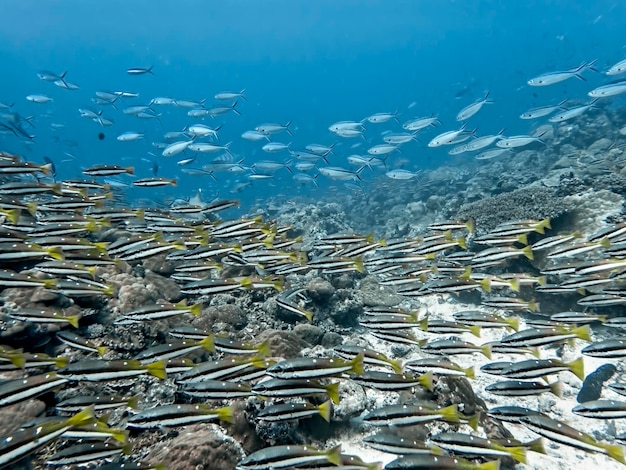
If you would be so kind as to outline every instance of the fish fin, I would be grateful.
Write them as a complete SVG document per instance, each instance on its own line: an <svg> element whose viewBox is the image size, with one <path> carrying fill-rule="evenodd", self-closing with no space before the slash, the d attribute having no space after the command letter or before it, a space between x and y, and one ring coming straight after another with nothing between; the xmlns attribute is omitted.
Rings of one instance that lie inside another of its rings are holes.
<svg viewBox="0 0 626 470"><path fill-rule="evenodd" d="M553 382L555 383L550 384L550 389L553 394L560 398L562 398L563 395L562 384L560 381Z"/></svg>
<svg viewBox="0 0 626 470"><path fill-rule="evenodd" d="M228 406L217 409L218 418L222 421L229 422L227 423L232 423L233 421L233 410L231 406Z"/></svg>
<svg viewBox="0 0 626 470"><path fill-rule="evenodd" d="M165 361L156 361L158 362L151 363L142 367L151 375L163 380L167 378L167 374L165 368Z"/></svg>
<svg viewBox="0 0 626 470"><path fill-rule="evenodd" d="M98 346L97 349L98 355L102 357L104 355L108 348L104 346Z"/></svg>
<svg viewBox="0 0 626 470"><path fill-rule="evenodd" d="M81 317L81 315L71 315L73 316L68 316L64 318L67 319L68 323L75 328L78 328L79 326L79 320Z"/></svg>
<svg viewBox="0 0 626 470"><path fill-rule="evenodd" d="M500 468L500 460L495 460L487 462L486 462L476 465L475 469L478 470L499 470Z"/></svg>
<svg viewBox="0 0 626 470"><path fill-rule="evenodd" d="M623 464L626 464L626 461L624 455L623 447L619 445L605 444L600 444L600 447L606 450L607 455Z"/></svg>
<svg viewBox="0 0 626 470"><path fill-rule="evenodd" d="M432 372L427 372L427 373L420 375L418 379L421 385L428 390L432 392L433 390L433 376Z"/></svg>
<svg viewBox="0 0 626 470"><path fill-rule="evenodd" d="M583 326L575 328L574 328L570 331L575 334L576 334L576 337L584 341L591 342L591 331L588 325L583 325Z"/></svg>
<svg viewBox="0 0 626 470"><path fill-rule="evenodd" d="M474 379L475 377L475 371L474 366L470 366L469 368L463 369L462 370L469 379Z"/></svg>
<svg viewBox="0 0 626 470"><path fill-rule="evenodd" d="M191 305L189 308L191 314L197 317L201 315L201 310L202 304L198 303L197 304Z"/></svg>
<svg viewBox="0 0 626 470"><path fill-rule="evenodd" d="M482 354L489 359L491 359L492 353L492 348L491 344L481 345L480 347Z"/></svg>
<svg viewBox="0 0 626 470"><path fill-rule="evenodd" d="M57 368L62 368L67 366L69 359L65 356L59 356L54 358L54 361Z"/></svg>
<svg viewBox="0 0 626 470"><path fill-rule="evenodd" d="M211 335L210 335L205 338L198 343L206 350L210 352L215 352L215 348L213 336Z"/></svg>
<svg viewBox="0 0 626 470"><path fill-rule="evenodd" d="M509 288L515 292L519 292L520 290L520 282L519 278L516 277L509 282Z"/></svg>
<svg viewBox="0 0 626 470"><path fill-rule="evenodd" d="M94 421L95 417L94 412L95 408L93 404L90 406L85 408L76 414L71 417L67 419L66 424L73 427L77 427L85 425L90 424Z"/></svg>
<svg viewBox="0 0 626 470"><path fill-rule="evenodd" d="M340 466L341 464L341 445L337 445L337 446L327 451L326 455L328 462L336 466Z"/></svg>
<svg viewBox="0 0 626 470"><path fill-rule="evenodd" d="M468 418L467 423L475 432L478 429L480 417L480 412L478 412L472 416Z"/></svg>
<svg viewBox="0 0 626 470"><path fill-rule="evenodd" d="M270 347L269 338L256 346L258 356L265 357L271 355L271 351Z"/></svg>
<svg viewBox="0 0 626 470"><path fill-rule="evenodd" d="M481 329L480 325L473 325L469 327L470 334L471 333L475 336L480 338L481 334Z"/></svg>
<svg viewBox="0 0 626 470"><path fill-rule="evenodd" d="M361 352L355 358L348 362L352 365L351 371L356 374L361 375L363 374L363 368L364 354L365 353Z"/></svg>
<svg viewBox="0 0 626 470"><path fill-rule="evenodd" d="M44 280L43 281L43 287L47 289L55 289L57 285L57 279L46 279Z"/></svg>
<svg viewBox="0 0 626 470"><path fill-rule="evenodd" d="M546 450L544 445L544 441L541 437L539 438L534 440L527 444L526 445L527 448L534 452L540 453L542 454L546 454Z"/></svg>
<svg viewBox="0 0 626 470"><path fill-rule="evenodd" d="M129 398L127 402L127 406L132 409L138 409L138 406L139 402L143 395L139 393Z"/></svg>
<svg viewBox="0 0 626 470"><path fill-rule="evenodd" d="M318 406L319 413L322 418L327 422L330 422L332 409L332 402L329 400L325 402Z"/></svg>
<svg viewBox="0 0 626 470"><path fill-rule="evenodd" d="M328 396L334 404L338 404L340 403L339 392L339 382L335 382L329 384L325 386L327 393Z"/></svg>
<svg viewBox="0 0 626 470"><path fill-rule="evenodd" d="M400 360L396 360L390 359L388 362L396 373L401 374L402 374L402 364Z"/></svg>
<svg viewBox="0 0 626 470"><path fill-rule="evenodd" d="M584 371L584 363L583 358L582 356L577 359L565 365L569 366L569 370L581 380L584 380L585 376Z"/></svg>
<svg viewBox="0 0 626 470"><path fill-rule="evenodd" d="M63 253L61 249L57 247L51 247L53 248L48 248L45 250L52 259L59 261L63 261L64 257Z"/></svg>
<svg viewBox="0 0 626 470"><path fill-rule="evenodd" d="M521 250L522 254L528 259L533 261L534 257L531 246L527 246Z"/></svg>
<svg viewBox="0 0 626 470"><path fill-rule="evenodd" d="M520 463L525 464L527 463L526 448L521 446L515 446L513 447L505 447L505 451L515 460Z"/></svg>
<svg viewBox="0 0 626 470"><path fill-rule="evenodd" d="M460 416L458 410L458 404L454 404L447 407L438 410L438 414L441 414L444 420L449 422L460 423Z"/></svg>

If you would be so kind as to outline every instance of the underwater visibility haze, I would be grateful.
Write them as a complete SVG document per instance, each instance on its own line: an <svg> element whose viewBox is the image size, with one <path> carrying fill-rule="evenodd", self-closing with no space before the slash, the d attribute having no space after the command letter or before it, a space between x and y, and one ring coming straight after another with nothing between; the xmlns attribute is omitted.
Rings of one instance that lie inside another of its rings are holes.
<svg viewBox="0 0 626 470"><path fill-rule="evenodd" d="M150 468L230 470L312 468L388 469L621 468L626 464L626 370L626 289L626 3L613 0L441 1L362 0L308 1L27 0L0 4L0 373L0 468Z"/></svg>

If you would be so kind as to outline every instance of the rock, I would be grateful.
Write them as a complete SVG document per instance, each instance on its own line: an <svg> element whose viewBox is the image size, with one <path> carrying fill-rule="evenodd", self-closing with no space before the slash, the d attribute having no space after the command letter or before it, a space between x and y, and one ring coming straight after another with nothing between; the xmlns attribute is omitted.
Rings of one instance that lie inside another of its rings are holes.
<svg viewBox="0 0 626 470"><path fill-rule="evenodd" d="M302 349L311 347L311 345L302 339L296 334L294 332L288 331L266 330L258 336L259 343L268 339L272 356L280 357L285 359L299 357Z"/></svg>
<svg viewBox="0 0 626 470"><path fill-rule="evenodd" d="M351 381L345 381L341 380L339 388L340 404L334 405L333 414L333 420L344 421L357 417L366 410L367 404L368 402L366 393L363 387Z"/></svg>
<svg viewBox="0 0 626 470"><path fill-rule="evenodd" d="M145 280L146 286L149 291L154 292L154 295L159 299L164 299L168 301L171 301L180 297L180 289L177 283L171 279L151 271L147 270L145 273Z"/></svg>
<svg viewBox="0 0 626 470"><path fill-rule="evenodd" d="M380 285L377 280L373 276L369 276L361 281L360 289L360 293L364 306L395 306L402 302L403 298L402 296L395 294L394 289L389 287Z"/></svg>
<svg viewBox="0 0 626 470"><path fill-rule="evenodd" d="M202 310L202 314L191 322L194 327L210 331L219 332L240 330L246 326L248 322L247 314L238 306L234 304L224 304L217 306L211 306Z"/></svg>
<svg viewBox="0 0 626 470"><path fill-rule="evenodd" d="M604 383L610 379L617 371L616 367L611 364L604 364L588 375L583 382L583 384L577 396L577 402L582 403L589 401L598 400L601 396Z"/></svg>
<svg viewBox="0 0 626 470"><path fill-rule="evenodd" d="M328 302L331 298L335 292L335 288L331 284L331 283L321 278L314 278L305 287L311 299L317 303L323 304Z"/></svg>
<svg viewBox="0 0 626 470"><path fill-rule="evenodd" d="M245 455L243 449L233 437L229 436L217 425L196 425L183 428L178 436L168 440L162 440L155 445L146 460L157 463L163 463L165 467L180 470L232 470Z"/></svg>
<svg viewBox="0 0 626 470"><path fill-rule="evenodd" d="M338 333L330 331L324 334L324 335L321 341L321 345L326 349L330 349L338 345L342 344L343 340L343 336Z"/></svg>
<svg viewBox="0 0 626 470"><path fill-rule="evenodd" d="M324 335L324 331L320 327L307 323L302 324L298 324L294 329L294 333L304 341L312 345L316 345L320 344L321 340Z"/></svg>
<svg viewBox="0 0 626 470"><path fill-rule="evenodd" d="M18 430L23 424L33 420L44 412L46 407L43 402L35 399L25 401L8 406L0 408L0 427L2 436L6 436L11 434Z"/></svg>
<svg viewBox="0 0 626 470"><path fill-rule="evenodd" d="M607 149L612 145L614 144L614 141L610 139L606 138L602 138L592 143L587 149L588 152L594 154L598 153Z"/></svg>

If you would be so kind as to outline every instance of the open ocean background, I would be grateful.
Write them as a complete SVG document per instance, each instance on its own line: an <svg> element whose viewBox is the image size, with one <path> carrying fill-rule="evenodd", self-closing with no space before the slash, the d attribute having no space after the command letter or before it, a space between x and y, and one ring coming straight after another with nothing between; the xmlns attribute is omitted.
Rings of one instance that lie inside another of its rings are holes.
<svg viewBox="0 0 626 470"><path fill-rule="evenodd" d="M588 102L586 91L607 81L601 74L585 72L586 82L574 79L548 87L528 87L526 80L542 73L568 69L598 58L596 66L601 71L626 56L626 3L617 1L396 1L358 0L302 2L285 0L216 2L193 0L175 2L162 0L106 1L67 0L45 1L2 2L0 102L15 104L13 109L23 116L34 116L34 144L27 146L12 135L0 135L0 148L23 155L27 160L41 162L46 155L55 162L59 179L81 177L80 169L101 162L135 166L137 177L152 176L153 161L159 165L159 176L180 178L178 187L153 190L133 188L129 197L191 196L200 188L205 194L239 198L244 202L278 194L323 197L330 186L341 187L342 183L318 178L321 188L298 186L283 169L270 181L257 181L238 195L228 194L240 175L216 174L218 180L181 174L175 158L166 159L150 143L162 141L163 134L200 121L210 126L222 124L220 142L233 142L230 150L248 166L258 160L288 160L288 153L267 154L259 149L263 143L241 140L241 133L265 122L292 122L293 138L284 133L272 138L299 148L311 143L338 144L329 164L347 167L345 157L382 142L381 131L402 131L399 123L367 124L366 139L338 139L327 127L339 120L360 120L374 113L399 111L399 121L436 114L444 126L420 133L421 143L411 142L387 161L390 168L401 167L413 170L436 167L457 158L446 155L448 148L426 149L427 141L442 130L459 128L454 116L463 107L483 97L488 90L495 103L485 107L467 124L484 136L506 128L507 135L530 133L535 123L518 119L530 107L557 103L566 98ZM212 102L216 92L245 89L247 100L236 105L242 116L232 114L199 120L188 117L185 109L161 105L161 124L154 120L144 121L107 107L103 112L116 123L104 128L79 116L78 108L93 106L90 100L98 90L138 92L140 97L124 100L124 105L148 104L156 96ZM68 71L66 79L81 86L79 90L68 91L36 78L39 70ZM145 140L121 143L114 138L125 131L145 132ZM55 100L50 104L35 104L24 100L28 94L46 94ZM126 68L154 66L154 75L129 76ZM374 173L363 171L364 191L372 178L384 178L384 172ZM622 98L610 101L612 106L623 104ZM62 128L51 128L51 123L63 124Z"/></svg>

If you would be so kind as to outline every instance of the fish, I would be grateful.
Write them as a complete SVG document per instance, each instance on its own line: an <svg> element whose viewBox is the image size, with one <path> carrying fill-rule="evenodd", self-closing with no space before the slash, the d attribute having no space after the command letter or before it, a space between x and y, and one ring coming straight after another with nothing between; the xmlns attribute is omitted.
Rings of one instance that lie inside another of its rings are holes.
<svg viewBox="0 0 626 470"><path fill-rule="evenodd" d="M626 81L617 82L609 84L598 87L588 92L588 96L596 99L599 98L603 98L615 96L626 93Z"/></svg>
<svg viewBox="0 0 626 470"><path fill-rule="evenodd" d="M359 354L353 359L348 361L334 358L311 358L307 357L283 360L278 362L267 369L267 374L272 377L282 379L317 379L336 376L343 373L351 372L357 374L363 374L363 366L364 354Z"/></svg>
<svg viewBox="0 0 626 470"><path fill-rule="evenodd" d="M608 90L595 89L593 91L596 96L594 100L590 103L580 106L574 108L566 109L563 111L550 117L549 122L555 123L564 122L576 118L580 116L589 110L593 108L598 108L595 104L599 96L603 96L602 93L609 92Z"/></svg>
<svg viewBox="0 0 626 470"><path fill-rule="evenodd" d="M457 432L444 432L431 437L430 440L434 445L444 450L453 454L461 454L475 456L479 456L486 459L493 458L503 458L510 457L521 463L526 463L527 459L526 454L527 450L525 446L517 445L514 446L504 445L494 440ZM530 446L532 450L543 451L540 453L545 453L541 440L532 443Z"/></svg>
<svg viewBox="0 0 626 470"><path fill-rule="evenodd" d="M154 75L154 74L153 70L152 72L153 66L151 66L146 68L142 67L136 67L128 68L126 72L130 75L138 75L149 74Z"/></svg>
<svg viewBox="0 0 626 470"><path fill-rule="evenodd" d="M39 396L55 389L68 382L67 379L59 376L54 372L31 376L25 379L19 379L4 381L0 386L0 407L22 402Z"/></svg>
<svg viewBox="0 0 626 470"><path fill-rule="evenodd" d="M161 379L166 379L165 362L159 362L143 365L138 361L134 360L116 360L108 361L92 359L87 359L78 362L72 363L58 371L59 376L72 381L106 381L123 379L145 374L149 374Z"/></svg>
<svg viewBox="0 0 626 470"><path fill-rule="evenodd" d="M178 426L186 426L196 423L222 421L227 422L232 422L233 418L233 409L229 406L215 409L203 404L172 404L170 405L158 405L152 408L138 412L130 417L127 422L127 426L132 429L147 429L162 428Z"/></svg>
<svg viewBox="0 0 626 470"><path fill-rule="evenodd" d="M547 116L553 113L558 110L565 110L564 105L569 100L565 99L560 102L556 105L547 105L533 108L525 112L520 115L520 119L524 119L526 120L531 119L535 119Z"/></svg>
<svg viewBox="0 0 626 470"><path fill-rule="evenodd" d="M445 407L439 408L423 405L387 405L377 408L363 416L363 422L376 426L410 426L440 420L452 423L460 423L460 415L456 404Z"/></svg>
<svg viewBox="0 0 626 470"><path fill-rule="evenodd" d="M534 143L538 143L545 144L545 142L540 139L541 138L528 135L514 135L516 136L504 137L496 142L496 146L502 148L508 149L526 146Z"/></svg>
<svg viewBox="0 0 626 470"><path fill-rule="evenodd" d="M439 469L446 470L500 470L500 460L494 460L483 463L474 463L464 459L440 455L436 453L427 454L407 455L396 459L384 465L386 470L416 470L420 469L427 470L435 470Z"/></svg>
<svg viewBox="0 0 626 470"><path fill-rule="evenodd" d="M88 176L94 176L98 177L109 176L114 176L124 174L134 175L134 167L123 167L118 165L108 164L104 164L102 165L95 165L82 170L82 173Z"/></svg>
<svg viewBox="0 0 626 470"><path fill-rule="evenodd" d="M328 450L319 450L313 447L302 445L279 445L264 448L250 454L239 462L235 468L237 470L265 470L270 468L275 470L284 469L300 468L306 466L325 464L329 464L337 466L341 465L341 447L337 446Z"/></svg>
<svg viewBox="0 0 626 470"><path fill-rule="evenodd" d="M254 128L254 130L261 133L265 135L270 135L282 132L287 132L290 136L294 136L290 129L291 121L289 121L285 124L269 123L262 124Z"/></svg>
<svg viewBox="0 0 626 470"><path fill-rule="evenodd" d="M588 63L584 63L577 67L564 71L549 72L530 79L526 82L531 86L549 86L566 80L575 77L583 81L587 80L580 73L586 70L595 70L593 67L596 61L595 60Z"/></svg>
<svg viewBox="0 0 626 470"><path fill-rule="evenodd" d="M518 421L532 431L548 439L558 443L570 446L590 452L596 452L605 454L623 464L626 464L622 446L600 443L591 436L574 428L563 422L555 420L546 416L537 414L520 417Z"/></svg>
<svg viewBox="0 0 626 470"><path fill-rule="evenodd" d="M605 73L606 75L611 76L618 75L623 73L626 72L626 59L625 59L616 63L610 67L609 68Z"/></svg>
<svg viewBox="0 0 626 470"><path fill-rule="evenodd" d="M558 381L552 383L546 384L542 382L515 380L508 380L496 382L485 387L485 391L498 395L512 397L535 395L547 392L553 393L555 395L560 398L562 397L562 384Z"/></svg>
<svg viewBox="0 0 626 470"><path fill-rule="evenodd" d="M182 152L188 148L194 141L178 141L168 145L164 150L163 148L162 156L167 157L174 156Z"/></svg>
<svg viewBox="0 0 626 470"><path fill-rule="evenodd" d="M247 101L245 94L246 89L245 88L238 92L228 91L226 91L215 94L214 98L217 100L224 101L231 101L234 99L240 98L244 100L245 101Z"/></svg>
<svg viewBox="0 0 626 470"><path fill-rule="evenodd" d="M456 117L456 121L463 121L467 120L473 116L480 111L485 104L493 104L494 102L488 99L489 95L489 90L485 95L483 99L475 102L467 106L460 111L459 112Z"/></svg>
<svg viewBox="0 0 626 470"><path fill-rule="evenodd" d="M87 408L67 419L59 418L45 424L15 432L0 442L0 468L11 466L15 464L25 457L57 439L69 429L91 423L94 417L92 408Z"/></svg>
<svg viewBox="0 0 626 470"><path fill-rule="evenodd" d="M410 131L419 131L425 128L430 127L436 127L442 124L440 120L437 117L432 116L428 117L416 118L406 122L402 125L403 129Z"/></svg>
<svg viewBox="0 0 626 470"><path fill-rule="evenodd" d="M33 95L28 95L26 96L26 100L30 101L30 102L42 104L53 102L53 98L49 97L45 95L31 94Z"/></svg>
<svg viewBox="0 0 626 470"><path fill-rule="evenodd" d="M318 405L307 403L295 403L273 404L266 407L256 415L256 419L263 422L281 422L304 419L318 415L322 417L326 422L330 422L332 410L332 404L330 400Z"/></svg>
<svg viewBox="0 0 626 470"><path fill-rule="evenodd" d="M50 466L73 465L78 465L102 459L109 459L117 455L130 452L130 448L112 443L102 442L100 443L84 443L71 446L55 453L46 459L45 463Z"/></svg>
<svg viewBox="0 0 626 470"><path fill-rule="evenodd" d="M618 419L626 417L626 402L622 402L613 400L595 400L593 401L583 402L572 409L573 413L583 417L599 419Z"/></svg>

